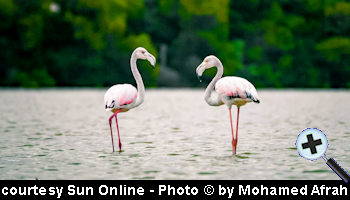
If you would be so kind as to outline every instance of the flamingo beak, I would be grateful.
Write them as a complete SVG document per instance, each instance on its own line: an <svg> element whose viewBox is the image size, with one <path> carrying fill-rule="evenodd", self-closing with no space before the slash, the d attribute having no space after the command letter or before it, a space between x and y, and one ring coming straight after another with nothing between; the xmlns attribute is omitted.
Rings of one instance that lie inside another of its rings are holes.
<svg viewBox="0 0 350 200"><path fill-rule="evenodd" d="M149 61L153 68L154 69L155 68L156 60L155 58L152 54L148 53L146 55L146 59Z"/></svg>
<svg viewBox="0 0 350 200"><path fill-rule="evenodd" d="M106 103L105 108L106 112L114 110L112 109L114 108L107 106L107 105Z"/></svg>
<svg viewBox="0 0 350 200"><path fill-rule="evenodd" d="M202 82L202 75L205 70L205 64L207 64L203 62L197 67L196 71L197 77L200 82Z"/></svg>

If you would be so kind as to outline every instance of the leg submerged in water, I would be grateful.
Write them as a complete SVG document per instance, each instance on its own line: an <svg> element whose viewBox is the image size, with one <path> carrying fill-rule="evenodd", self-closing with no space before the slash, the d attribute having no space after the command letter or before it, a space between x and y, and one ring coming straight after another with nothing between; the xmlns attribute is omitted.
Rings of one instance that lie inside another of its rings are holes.
<svg viewBox="0 0 350 200"><path fill-rule="evenodd" d="M114 143L112 129L112 121L113 117L116 117L117 120L117 116L116 115L122 110L120 109L118 110L114 113L112 115L109 119L110 130L111 134L112 145L113 151L114 153ZM118 122L117 124L117 128L118 132L119 142L120 143L119 146L121 149L120 137L119 137Z"/></svg>
<svg viewBox="0 0 350 200"><path fill-rule="evenodd" d="M113 139L112 126L112 119L114 115L114 113L109 119L110 130L111 134L111 138L113 151L114 153L114 143Z"/></svg>
<svg viewBox="0 0 350 200"><path fill-rule="evenodd" d="M238 105L237 108L237 118L236 129L235 144L235 152L237 150L238 136L238 130L239 116L240 107Z"/></svg>
<svg viewBox="0 0 350 200"><path fill-rule="evenodd" d="M229 108L230 120L231 129L232 137L232 141L233 155L237 154L236 153L236 141L234 137L233 126L232 121L232 117L231 108Z"/></svg>
<svg viewBox="0 0 350 200"><path fill-rule="evenodd" d="M117 128L118 133L119 145L119 152L122 152L122 148L121 150L122 146L120 138L119 130L117 118L117 115L115 116Z"/></svg>

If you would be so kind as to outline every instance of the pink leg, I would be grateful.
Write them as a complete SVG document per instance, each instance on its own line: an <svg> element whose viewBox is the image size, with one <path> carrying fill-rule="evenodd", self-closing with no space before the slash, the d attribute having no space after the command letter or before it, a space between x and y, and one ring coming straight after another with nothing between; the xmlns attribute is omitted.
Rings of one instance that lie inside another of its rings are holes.
<svg viewBox="0 0 350 200"><path fill-rule="evenodd" d="M117 114L118 112L119 114L120 110L118 110L109 118L109 122L111 134L112 143L113 153L114 151L114 143L113 139L112 126L112 122L113 116L114 118Z"/></svg>
<svg viewBox="0 0 350 200"><path fill-rule="evenodd" d="M237 149L238 137L238 130L239 116L240 106L237 106L237 117L236 132L235 143L236 147L235 145L235 151Z"/></svg>
<svg viewBox="0 0 350 200"><path fill-rule="evenodd" d="M118 133L119 145L119 152L122 152L121 148L122 146L120 138L119 129L118 125L117 116L115 116L117 128Z"/></svg>
<svg viewBox="0 0 350 200"><path fill-rule="evenodd" d="M112 121L110 120L114 117L114 113L109 119L110 130L111 134L112 145L113 151L114 153L114 143L113 139L112 126Z"/></svg>
<svg viewBox="0 0 350 200"><path fill-rule="evenodd" d="M231 129L232 135L232 141L233 153L235 156L236 152L236 140L235 140L233 131L232 118L231 108L229 108L230 120Z"/></svg>

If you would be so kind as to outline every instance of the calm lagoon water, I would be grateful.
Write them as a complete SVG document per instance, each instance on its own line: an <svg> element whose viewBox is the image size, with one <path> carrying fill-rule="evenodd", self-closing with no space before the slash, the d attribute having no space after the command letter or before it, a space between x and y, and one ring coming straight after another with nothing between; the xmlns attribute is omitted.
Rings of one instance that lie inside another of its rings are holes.
<svg viewBox="0 0 350 200"><path fill-rule="evenodd" d="M0 97L0 179L211 179L340 179L328 167L322 159L311 162L300 157L294 145L298 134L305 128L316 127L322 130L327 136L330 144L327 153L327 157L333 157L349 172L350 166L350 90L257 90L262 100L260 104L248 104L241 109L237 156L232 156L231 136L228 110L226 106L212 107L206 104L203 98L204 89L193 90L185 89L170 90L166 89L146 90L146 99L142 105L118 116L119 126L124 153L112 152L108 120L111 113L104 110L103 96L106 89L61 89L23 90L1 89ZM233 111L234 121L237 112L234 107ZM114 125L115 141L117 141L117 133Z"/></svg>

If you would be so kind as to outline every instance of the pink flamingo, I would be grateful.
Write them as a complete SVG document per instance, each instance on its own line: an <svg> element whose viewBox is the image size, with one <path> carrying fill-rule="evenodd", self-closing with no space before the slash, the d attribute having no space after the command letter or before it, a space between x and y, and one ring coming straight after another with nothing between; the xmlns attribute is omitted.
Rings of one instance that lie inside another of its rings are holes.
<svg viewBox="0 0 350 200"><path fill-rule="evenodd" d="M131 68L132 73L136 81L137 89L130 84L119 84L115 85L108 89L104 96L105 107L106 111L112 111L113 115L109 118L109 122L111 134L113 151L114 153L114 146L112 128L112 120L115 116L117 128L119 143L119 151L121 152L122 145L121 143L118 124L117 117L118 112L125 112L140 105L144 101L145 90L142 78L137 68L136 62L138 58L139 59L148 60L154 68L156 61L155 57L151 54L144 48L139 47L134 50L131 56L130 62Z"/></svg>
<svg viewBox="0 0 350 200"><path fill-rule="evenodd" d="M230 116L232 139L233 154L237 154L236 153L238 138L238 127L239 115L240 107L250 102L260 103L260 99L254 86L250 82L245 79L240 77L230 76L222 78L223 70L223 65L217 57L211 55L206 57L202 63L197 67L196 72L199 79L201 82L201 77L204 71L212 67L217 67L217 72L215 76L209 84L205 92L205 100L209 105L213 106L217 106L225 104L228 106ZM233 129L231 109L232 105L237 105L237 116L236 133L235 138ZM215 87L216 93L212 93Z"/></svg>

